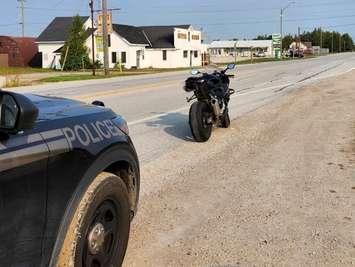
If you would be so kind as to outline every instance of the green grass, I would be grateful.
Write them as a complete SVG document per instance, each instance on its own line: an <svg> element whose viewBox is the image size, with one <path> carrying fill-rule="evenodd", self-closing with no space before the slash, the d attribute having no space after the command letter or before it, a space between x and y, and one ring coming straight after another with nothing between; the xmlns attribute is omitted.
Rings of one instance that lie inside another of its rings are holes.
<svg viewBox="0 0 355 267"><path fill-rule="evenodd" d="M17 75L24 74L41 73L50 72L53 70L39 68L21 67L0 67L0 75Z"/></svg>
<svg viewBox="0 0 355 267"><path fill-rule="evenodd" d="M56 75L54 76L43 78L38 81L41 82L49 83L58 82L73 81L88 80L101 79L117 77L129 76L138 75L151 74L167 72L176 71L189 70L190 68L165 69L164 69L147 69L129 70L125 70L122 72L116 69L110 70L110 75L105 77L102 70L97 70L96 76L92 76L91 74L91 70L86 70L85 73Z"/></svg>
<svg viewBox="0 0 355 267"><path fill-rule="evenodd" d="M91 75L91 72L90 72L83 74L76 74L60 75L48 77L39 80L39 82L47 82L45 83L58 82L72 81L91 80L102 79L126 76L149 74L151 72L136 71L138 72L129 72L125 71L125 72L110 71L110 75L108 76L104 76L103 73L99 72L95 76Z"/></svg>
<svg viewBox="0 0 355 267"><path fill-rule="evenodd" d="M60 82L71 81L88 80L97 79L101 79L105 78L105 76L97 75L98 76L93 76L86 74L76 74L78 75L72 74L74 75L70 75L54 76L41 79L40 78L40 82L49 82L47 83L54 82Z"/></svg>

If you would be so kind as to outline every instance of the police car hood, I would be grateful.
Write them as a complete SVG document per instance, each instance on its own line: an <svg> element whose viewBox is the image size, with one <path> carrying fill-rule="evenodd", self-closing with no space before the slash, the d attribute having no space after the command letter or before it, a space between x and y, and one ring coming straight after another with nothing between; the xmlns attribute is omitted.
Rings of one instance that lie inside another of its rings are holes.
<svg viewBox="0 0 355 267"><path fill-rule="evenodd" d="M79 116L90 115L97 113L105 113L107 112L112 113L112 117L115 117L114 113L109 109L97 106L92 105L82 102L74 100L56 97L42 96L30 94L25 95L35 104L39 111L38 121L53 120Z"/></svg>

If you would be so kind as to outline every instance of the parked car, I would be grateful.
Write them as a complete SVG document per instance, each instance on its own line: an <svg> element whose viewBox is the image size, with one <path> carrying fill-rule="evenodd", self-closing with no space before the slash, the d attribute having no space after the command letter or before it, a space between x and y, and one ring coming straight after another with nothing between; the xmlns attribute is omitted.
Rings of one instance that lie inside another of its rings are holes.
<svg viewBox="0 0 355 267"><path fill-rule="evenodd" d="M139 163L135 149L130 138L125 120L99 102L91 105L67 99L18 94L10 92L0 91L0 250L0 266L120 266L123 260L128 242L131 220L136 213L139 194L140 178Z"/></svg>
<svg viewBox="0 0 355 267"><path fill-rule="evenodd" d="M266 56L265 52L261 51L259 51L253 54L255 55L253 56L258 57L266 57Z"/></svg>

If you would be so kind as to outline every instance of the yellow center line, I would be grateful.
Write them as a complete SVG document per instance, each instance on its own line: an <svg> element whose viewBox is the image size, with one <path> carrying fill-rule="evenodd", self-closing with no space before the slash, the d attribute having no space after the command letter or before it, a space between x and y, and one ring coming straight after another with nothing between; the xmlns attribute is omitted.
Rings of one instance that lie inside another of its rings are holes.
<svg viewBox="0 0 355 267"><path fill-rule="evenodd" d="M131 86L120 88L105 91L92 93L92 94L79 95L71 96L71 98L78 100L86 100L91 99L97 97L106 97L110 96L127 95L138 93L151 91L161 89L167 86L178 85L183 82L180 78L179 80L175 80L163 82L153 83L143 84L135 86Z"/></svg>

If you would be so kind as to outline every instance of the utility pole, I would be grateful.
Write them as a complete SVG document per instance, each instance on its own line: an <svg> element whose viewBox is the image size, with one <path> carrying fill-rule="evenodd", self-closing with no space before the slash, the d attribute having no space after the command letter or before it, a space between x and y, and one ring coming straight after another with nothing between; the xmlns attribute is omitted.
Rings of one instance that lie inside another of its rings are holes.
<svg viewBox="0 0 355 267"><path fill-rule="evenodd" d="M284 10L285 9L281 8L280 15L280 32L281 42L280 46L281 60L283 59L283 14Z"/></svg>
<svg viewBox="0 0 355 267"><path fill-rule="evenodd" d="M283 59L283 19L284 11L288 8L293 4L296 2L294 1L290 2L289 1L288 5L283 8L281 8L280 13L280 29L281 43L280 48L281 46L281 59Z"/></svg>
<svg viewBox="0 0 355 267"><path fill-rule="evenodd" d="M92 22L91 25L92 31L91 35L92 41L92 75L94 76L96 75L95 56L95 44L94 27L94 4L93 0L91 0L89 4L89 5L91 12L91 18Z"/></svg>
<svg viewBox="0 0 355 267"><path fill-rule="evenodd" d="M22 31L22 37L26 36L25 35L25 23L24 8L25 8L24 5L25 0L18 0L18 1L20 4L21 19L19 20L21 20L19 24L21 25Z"/></svg>
<svg viewBox="0 0 355 267"><path fill-rule="evenodd" d="M237 64L237 41L235 41L234 46L234 63Z"/></svg>
<svg viewBox="0 0 355 267"><path fill-rule="evenodd" d="M300 55L300 47L301 43L300 32L300 27L298 27L298 55Z"/></svg>
<svg viewBox="0 0 355 267"><path fill-rule="evenodd" d="M109 64L108 45L108 36L107 17L108 13L107 6L107 0L102 0L102 14L103 20L102 18L103 34L103 39L104 57L104 64L105 76L108 76L109 74Z"/></svg>
<svg viewBox="0 0 355 267"><path fill-rule="evenodd" d="M331 49L331 53L334 53L334 31L332 31L332 42Z"/></svg>
<svg viewBox="0 0 355 267"><path fill-rule="evenodd" d="M322 48L323 44L322 41L323 43L322 29L321 27L320 30L320 56L322 53Z"/></svg>

